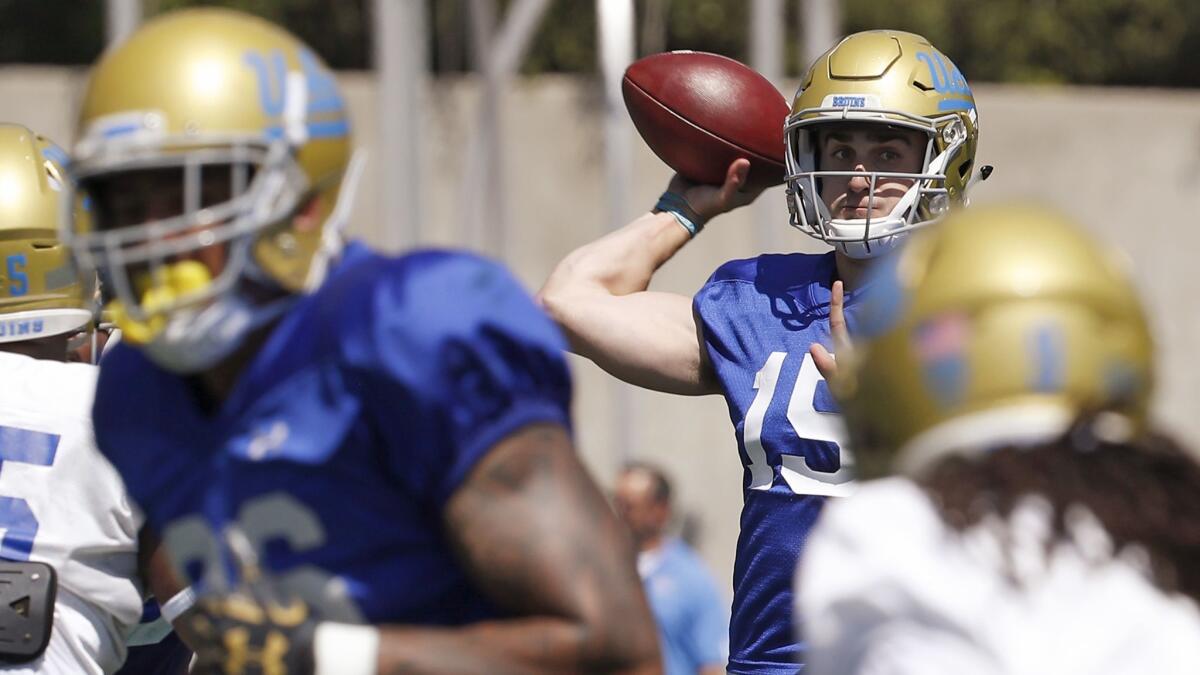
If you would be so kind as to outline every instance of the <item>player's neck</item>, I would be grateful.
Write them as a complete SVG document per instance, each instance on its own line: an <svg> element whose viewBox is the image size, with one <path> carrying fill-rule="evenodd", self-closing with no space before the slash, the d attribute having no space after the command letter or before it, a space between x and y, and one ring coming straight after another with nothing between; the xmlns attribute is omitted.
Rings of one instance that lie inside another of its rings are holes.
<svg viewBox="0 0 1200 675"><path fill-rule="evenodd" d="M662 547L666 540L665 534L661 534L650 537L637 541L638 553L649 553L657 550Z"/></svg>
<svg viewBox="0 0 1200 675"><path fill-rule="evenodd" d="M216 412L232 393L240 377L257 355L278 321L277 319L250 333L230 355L210 368L195 375L192 380L201 398L202 406L210 413Z"/></svg>
<svg viewBox="0 0 1200 675"><path fill-rule="evenodd" d="M0 343L0 352L5 352L18 354L41 360L68 361L67 354L68 336L62 335L30 340L5 343Z"/></svg>
<svg viewBox="0 0 1200 675"><path fill-rule="evenodd" d="M860 285L871 261L870 259L859 259L851 258L836 250L835 255L836 279L842 281L844 290L850 292L856 290Z"/></svg>

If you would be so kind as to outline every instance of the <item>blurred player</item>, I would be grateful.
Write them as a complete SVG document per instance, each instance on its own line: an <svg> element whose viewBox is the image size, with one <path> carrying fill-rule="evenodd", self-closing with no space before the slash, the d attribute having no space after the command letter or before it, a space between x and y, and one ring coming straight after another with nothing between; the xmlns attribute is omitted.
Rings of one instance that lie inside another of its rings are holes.
<svg viewBox="0 0 1200 675"><path fill-rule="evenodd" d="M863 327L875 337L840 364L834 378L863 478L899 475L865 482L855 496L831 505L811 535L799 568L798 612L810 645L809 666L813 673L888 675L906 673L1200 673L1200 465L1170 440L1144 432L1152 381L1152 346L1142 309L1117 260L1062 216L1033 207L975 208L950 219L937 231L917 239L872 283L863 307L879 325Z"/></svg>
<svg viewBox="0 0 1200 675"><path fill-rule="evenodd" d="M66 154L46 139L22 126L0 123L0 335L0 482L0 571L4 579L0 599L0 672L76 673L113 673L126 657L126 633L137 624L142 608L142 583L139 577L138 539L141 520L129 504L119 476L94 447L90 415L97 370L90 365L68 363L69 340L92 322L91 299L95 283L77 272L57 233ZM153 550L143 549L148 562Z"/></svg>
<svg viewBox="0 0 1200 675"><path fill-rule="evenodd" d="M721 393L728 402L744 466L744 503L735 566L729 671L735 673L794 673L803 651L791 627L791 572L801 545L827 497L847 494L851 487L853 459L842 453L840 423L819 369L831 363L829 303L844 296L851 312L866 264L892 250L909 231L937 219L950 205L962 202L973 167L977 135L975 105L967 84L953 64L920 36L892 31L872 31L847 37L813 64L796 96L786 127L788 200L793 225L835 247L825 255L767 255L723 264L693 298L646 290L655 271L683 247L708 219L754 200L754 191L742 192L750 163L734 161L722 186L691 185L676 175L653 212L570 254L549 277L539 298L568 334L572 348L623 380L652 389L690 395Z"/></svg>
<svg viewBox="0 0 1200 675"><path fill-rule="evenodd" d="M77 222L72 237L79 260L101 272L123 340L103 358L94 416L98 441L165 542L175 566L197 586L197 608L187 616L202 672L342 673L659 672L654 628L622 529L573 451L568 426L570 383L558 331L503 268L460 252L422 252L391 259L339 238L356 180L345 106L331 72L292 35L262 20L227 10L178 11L149 22L95 66L84 100L72 176L94 206L96 228Z"/></svg>

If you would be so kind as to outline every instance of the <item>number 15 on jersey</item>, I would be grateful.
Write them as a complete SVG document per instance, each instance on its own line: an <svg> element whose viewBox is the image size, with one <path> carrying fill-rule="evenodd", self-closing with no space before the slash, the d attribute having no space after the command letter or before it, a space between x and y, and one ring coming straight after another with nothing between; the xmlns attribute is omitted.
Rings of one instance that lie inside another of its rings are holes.
<svg viewBox="0 0 1200 675"><path fill-rule="evenodd" d="M849 496L854 490L854 459L846 443L844 430L839 414L815 410L814 401L818 384L823 380L811 356L805 352L787 407L786 418L799 439L832 442L838 449L840 464L836 471L820 471L809 466L804 456L786 452L786 448L772 448L781 456L780 475L795 494L827 496ZM745 451L750 461L751 489L768 490L774 479L774 469L769 462L762 438L764 420L775 395L781 371L789 355L785 352L773 352L755 376L754 385L756 394L746 414L743 435Z"/></svg>

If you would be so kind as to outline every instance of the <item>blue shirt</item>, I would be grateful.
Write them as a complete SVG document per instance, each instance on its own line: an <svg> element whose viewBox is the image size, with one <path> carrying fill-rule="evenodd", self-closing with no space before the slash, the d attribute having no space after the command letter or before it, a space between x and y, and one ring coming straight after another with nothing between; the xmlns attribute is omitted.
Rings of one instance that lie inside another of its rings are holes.
<svg viewBox="0 0 1200 675"><path fill-rule="evenodd" d="M237 582L225 531L235 523L257 550L261 565L329 620L456 625L496 615L497 611L468 578L452 553L441 515L446 503L473 468L499 440L534 422L568 425L570 386L560 333L502 266L467 254L430 251L391 259L352 244L323 286L297 299L241 374L231 394L214 410L203 409L188 379L161 370L136 349L121 343L102 362L94 413L97 440L187 578L200 592Z"/></svg>
<svg viewBox="0 0 1200 675"><path fill-rule="evenodd" d="M642 571L644 588L658 628L666 675L695 675L701 667L714 665L723 666L728 656L728 605L721 596L712 577L698 556L679 539L670 539L650 555L649 569Z"/></svg>
<svg viewBox="0 0 1200 675"><path fill-rule="evenodd" d="M815 342L832 349L829 328L829 306L836 265L833 254L763 255L752 259L731 261L718 268L694 298L706 348L726 399L743 463L743 506L734 569L734 593L730 631L730 673L795 673L803 659L803 645L797 642L792 625L792 583L799 552L828 495L847 494L851 487L851 458L840 456L843 430L834 400L807 350ZM855 298L847 293L847 322L852 320L850 305Z"/></svg>

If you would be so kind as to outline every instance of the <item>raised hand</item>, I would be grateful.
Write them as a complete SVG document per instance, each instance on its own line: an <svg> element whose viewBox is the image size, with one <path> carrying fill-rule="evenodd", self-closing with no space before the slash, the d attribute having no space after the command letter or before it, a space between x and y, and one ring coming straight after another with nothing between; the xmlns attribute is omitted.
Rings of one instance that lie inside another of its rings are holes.
<svg viewBox="0 0 1200 675"><path fill-rule="evenodd" d="M702 220L706 221L716 216L752 202L763 191L763 187L747 188L747 179L751 163L746 159L738 159L731 163L727 170L724 183L719 186L694 183L677 174L671 180L668 190L684 197L690 207Z"/></svg>
<svg viewBox="0 0 1200 675"><path fill-rule="evenodd" d="M819 371L828 383L836 379L838 370L835 354L842 355L843 361L851 355L853 347L846 324L844 312L844 294L843 281L833 281L831 291L830 314L830 331L834 349L833 354L819 343L814 343L808 348Z"/></svg>

